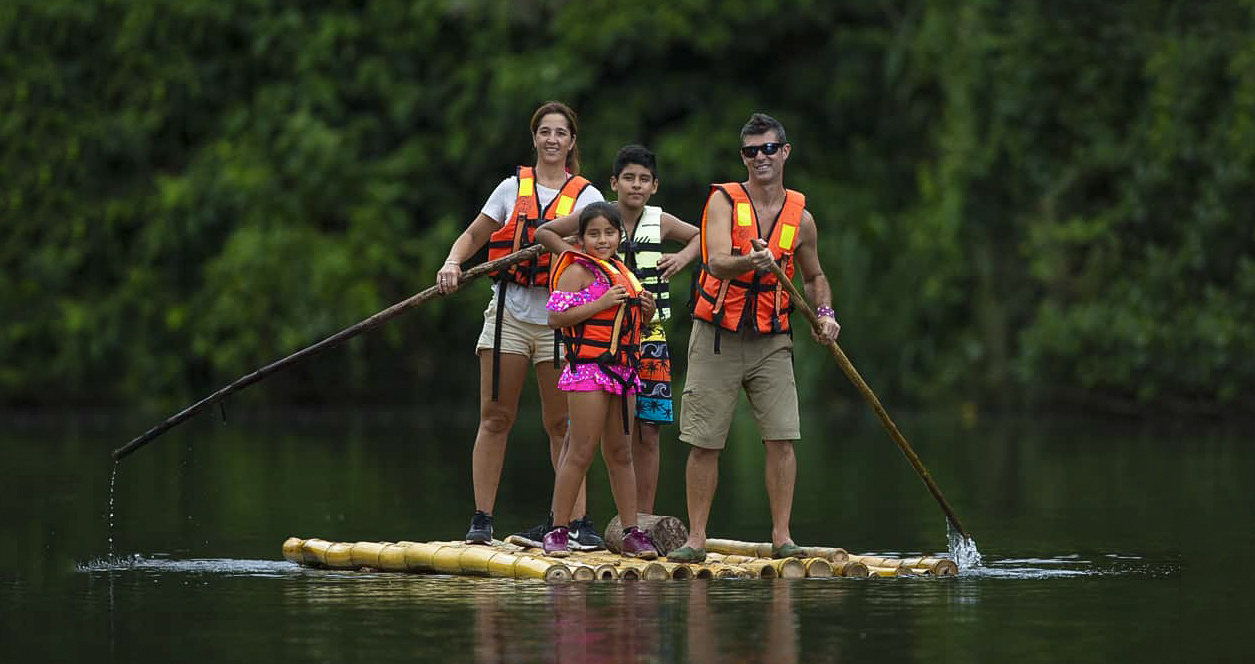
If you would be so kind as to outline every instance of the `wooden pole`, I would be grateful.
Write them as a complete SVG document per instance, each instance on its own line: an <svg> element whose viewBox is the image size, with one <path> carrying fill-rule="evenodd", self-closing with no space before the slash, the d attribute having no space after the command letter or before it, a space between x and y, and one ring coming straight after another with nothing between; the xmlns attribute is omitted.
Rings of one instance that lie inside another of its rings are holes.
<svg viewBox="0 0 1255 664"><path fill-rule="evenodd" d="M366 319L314 344L241 377L155 426L123 446L112 451L111 455L114 460L118 461L169 430L212 405L221 401L231 394L244 388L303 359L335 346L372 329L393 318L439 295L439 287L434 285L375 314ZM498 259L480 264L462 273L459 282L459 287L483 275L536 256L544 249L543 245L536 244Z"/></svg>
<svg viewBox="0 0 1255 664"><path fill-rule="evenodd" d="M940 505L943 511L960 535L965 539L970 538L928 471L871 389L866 383L834 339L826 344L841 369L876 413L884 427ZM776 278L789 292L798 309L803 313L817 332L822 329L819 319L802 294L777 264L773 263L770 268Z"/></svg>

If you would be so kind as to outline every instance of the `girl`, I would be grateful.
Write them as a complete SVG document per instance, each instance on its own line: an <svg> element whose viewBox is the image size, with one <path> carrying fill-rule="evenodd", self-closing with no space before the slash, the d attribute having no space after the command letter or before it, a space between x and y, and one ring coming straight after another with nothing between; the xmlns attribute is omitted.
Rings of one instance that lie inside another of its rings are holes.
<svg viewBox="0 0 1255 664"><path fill-rule="evenodd" d="M567 422L567 406L564 394L558 389L554 334L547 324L549 253L543 253L538 259L513 266L494 275L494 295L485 311L485 321L475 350L480 359L480 418L472 457L475 510L465 542L488 545L493 539L493 511L509 433L515 421L519 399L529 364L535 367L544 427L549 437L551 462L557 469ZM533 243L536 227L543 221L574 212L591 202L604 200L601 193L579 174L576 115L570 108L560 102L548 102L535 110L530 125L536 156L535 166L518 166L515 174L499 183L480 213L454 243L436 277L442 294L456 291L461 274L460 265L488 243L489 259L495 259ZM585 531L596 537L591 523L586 516L573 524L579 524L581 540ZM584 514L583 483L577 487L576 514Z"/></svg>
<svg viewBox="0 0 1255 664"><path fill-rule="evenodd" d="M578 235L585 253L567 251L558 258L551 277L552 292L547 305L549 327L561 329L568 363L558 380L559 389L567 392L570 415L569 444L557 472L552 505L554 523L563 524L570 518L579 488L592 461L595 443L599 440L624 534L622 554L651 560L659 554L648 537L637 528L636 491L631 449L631 426L634 398L641 385L637 372L641 331L654 314L654 300L626 266L615 257L622 234L622 220L614 204L599 202L588 205L580 214ZM558 557L569 555L568 528L560 525L544 535L543 546L546 553Z"/></svg>

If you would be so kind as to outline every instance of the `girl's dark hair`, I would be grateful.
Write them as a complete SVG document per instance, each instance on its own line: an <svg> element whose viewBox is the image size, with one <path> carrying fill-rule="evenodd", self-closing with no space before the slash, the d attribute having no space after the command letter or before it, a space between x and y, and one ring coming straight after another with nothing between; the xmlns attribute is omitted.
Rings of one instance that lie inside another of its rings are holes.
<svg viewBox="0 0 1255 664"><path fill-rule="evenodd" d="M545 116L551 114L560 114L566 119L571 136L574 140L578 133L577 118L575 112L565 104L555 101L549 101L538 108L531 117L530 128L533 136L536 132L540 123ZM578 175L580 170L578 144L573 144L566 158L566 169L573 175Z"/></svg>
<svg viewBox="0 0 1255 664"><path fill-rule="evenodd" d="M589 204L583 208L580 214L578 235L582 240L589 222L598 217L604 217L618 230L621 240L625 234L621 216L617 208L614 204L603 201L598 201Z"/></svg>

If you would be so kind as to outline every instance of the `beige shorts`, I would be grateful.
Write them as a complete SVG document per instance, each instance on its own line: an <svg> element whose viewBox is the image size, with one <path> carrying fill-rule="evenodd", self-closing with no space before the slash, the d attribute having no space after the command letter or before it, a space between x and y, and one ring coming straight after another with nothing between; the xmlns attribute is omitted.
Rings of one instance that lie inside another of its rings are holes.
<svg viewBox="0 0 1255 664"><path fill-rule="evenodd" d="M742 386L751 405L762 439L782 441L800 439L799 408L792 361L792 339L786 334L760 336L722 331L720 335L720 354L714 354L715 326L694 319L689 342L687 372L681 400L680 439L694 446L709 449L724 449Z"/></svg>
<svg viewBox="0 0 1255 664"><path fill-rule="evenodd" d="M546 325L530 323L517 319L506 306L503 315L501 337L501 352L529 357L533 364L554 361L554 347L555 331ZM476 355L486 349L491 351L494 345L494 340L497 305L497 299L494 295L484 313L484 323L476 347Z"/></svg>

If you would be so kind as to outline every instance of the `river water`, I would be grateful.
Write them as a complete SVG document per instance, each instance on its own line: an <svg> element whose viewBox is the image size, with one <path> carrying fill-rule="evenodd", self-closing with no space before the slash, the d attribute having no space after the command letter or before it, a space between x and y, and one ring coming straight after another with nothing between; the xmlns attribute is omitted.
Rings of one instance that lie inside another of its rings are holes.
<svg viewBox="0 0 1255 664"><path fill-rule="evenodd" d="M191 420L114 466L108 454L151 424L91 412L39 418L5 414L0 524L0 662L226 661L731 662L1058 662L1249 661L1255 539L1255 439L1241 426L1029 418L964 420L942 414L901 416L898 423L978 544L984 563L952 579L908 578L565 583L311 570L282 561L281 544L289 536L345 541L456 539L470 518L469 462L475 415L434 408L429 412L339 412ZM945 554L947 525L936 503L873 417L812 411L805 416L792 530L798 542L884 555ZM724 456L710 532L726 538L761 541L770 533L760 451L750 422L739 420ZM546 513L552 476L535 416L524 413L513 441L497 507L498 534L531 526ZM683 449L666 430L658 513L684 516ZM614 507L599 463L590 474L590 506L597 523L606 523Z"/></svg>

